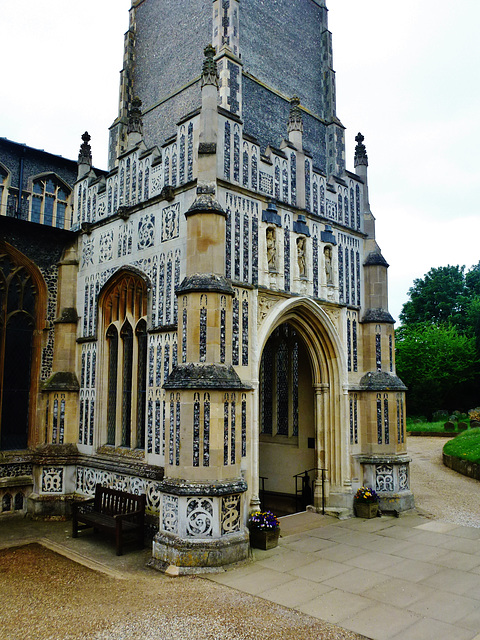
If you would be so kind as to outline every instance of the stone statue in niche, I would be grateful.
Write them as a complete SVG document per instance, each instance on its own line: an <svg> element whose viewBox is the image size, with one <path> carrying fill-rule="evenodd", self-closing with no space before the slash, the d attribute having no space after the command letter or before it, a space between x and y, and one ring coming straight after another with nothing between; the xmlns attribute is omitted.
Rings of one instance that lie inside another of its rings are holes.
<svg viewBox="0 0 480 640"><path fill-rule="evenodd" d="M324 257L325 267L326 281L327 285L333 284L333 279L332 256L332 251L331 247L327 246L324 250Z"/></svg>
<svg viewBox="0 0 480 640"><path fill-rule="evenodd" d="M275 232L274 228L270 227L266 231L266 237L267 259L268 267L269 271L276 271L276 245Z"/></svg>
<svg viewBox="0 0 480 640"><path fill-rule="evenodd" d="M301 236L301 237L297 238L297 259L299 270L299 275L302 277L306 276L306 241L305 237Z"/></svg>

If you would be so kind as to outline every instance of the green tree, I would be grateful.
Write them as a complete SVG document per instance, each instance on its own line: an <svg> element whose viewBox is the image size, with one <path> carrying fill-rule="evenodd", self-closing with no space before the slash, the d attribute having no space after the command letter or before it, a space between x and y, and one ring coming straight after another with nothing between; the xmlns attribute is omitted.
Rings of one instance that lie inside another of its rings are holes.
<svg viewBox="0 0 480 640"><path fill-rule="evenodd" d="M474 379L477 369L478 359L474 337L461 335L454 326L443 324L436 325L429 322L401 326L396 333L396 363L397 373L409 389L408 399L408 414L425 414L429 416L436 410L442 408L452 410L452 402L454 407L463 407L464 397L464 386Z"/></svg>
<svg viewBox="0 0 480 640"><path fill-rule="evenodd" d="M449 322L456 324L461 321L467 297L464 271L465 267L447 265L446 267L433 268L421 279L415 279L413 285L408 292L410 299L404 306L400 314L400 321L405 325L427 322L435 324Z"/></svg>

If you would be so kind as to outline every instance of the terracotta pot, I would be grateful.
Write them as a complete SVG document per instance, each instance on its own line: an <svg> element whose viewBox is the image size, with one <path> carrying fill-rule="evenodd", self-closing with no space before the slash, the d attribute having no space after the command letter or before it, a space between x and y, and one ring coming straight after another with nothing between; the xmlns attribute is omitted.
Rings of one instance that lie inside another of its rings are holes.
<svg viewBox="0 0 480 640"><path fill-rule="evenodd" d="M260 529L250 529L250 546L254 548L265 550L272 549L278 545L278 540L280 532L280 528L274 530Z"/></svg>
<svg viewBox="0 0 480 640"><path fill-rule="evenodd" d="M356 517L365 518L367 519L377 517L378 511L378 503L364 503L358 502L354 504L355 513Z"/></svg>

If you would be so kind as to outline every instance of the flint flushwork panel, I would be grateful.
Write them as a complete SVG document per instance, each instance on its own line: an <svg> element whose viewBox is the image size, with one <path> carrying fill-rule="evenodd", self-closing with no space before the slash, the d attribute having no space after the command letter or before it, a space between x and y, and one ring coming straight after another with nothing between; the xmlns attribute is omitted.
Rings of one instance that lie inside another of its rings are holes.
<svg viewBox="0 0 480 640"><path fill-rule="evenodd" d="M95 488L97 484L133 493L138 495L144 493L146 494L147 509L151 514L159 514L161 497L160 484L158 481L127 475L105 470L82 466L78 466L76 474L76 492L90 497L95 494Z"/></svg>
<svg viewBox="0 0 480 640"><path fill-rule="evenodd" d="M258 281L258 225L259 205L257 201L228 192L226 192L226 210L227 214L226 227L226 278L255 285Z"/></svg>

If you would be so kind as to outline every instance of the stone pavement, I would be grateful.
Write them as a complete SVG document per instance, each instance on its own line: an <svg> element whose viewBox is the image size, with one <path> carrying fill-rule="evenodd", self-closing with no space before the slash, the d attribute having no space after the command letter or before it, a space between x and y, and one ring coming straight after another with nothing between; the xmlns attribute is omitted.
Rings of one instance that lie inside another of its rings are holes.
<svg viewBox="0 0 480 640"><path fill-rule="evenodd" d="M342 521L308 512L281 518L282 535L278 548L268 551L254 550L255 563L209 577L214 581L300 611L377 640L480 640L480 528L454 525L427 519L413 512L397 518L383 516L369 520L354 518Z"/></svg>
<svg viewBox="0 0 480 640"><path fill-rule="evenodd" d="M372 520L354 519L342 521L312 513L299 514L281 519L282 535L279 546L271 551L254 551L254 562L227 571L207 576L210 580L305 613L376 640L480 640L480 528L456 525L426 518L413 512L397 518L383 516ZM152 574L145 566L151 552L126 548L125 556L117 557L110 542L99 537L86 536L72 540L70 522L35 522L16 517L0 519L0 548L36 541L76 561L116 577Z"/></svg>

